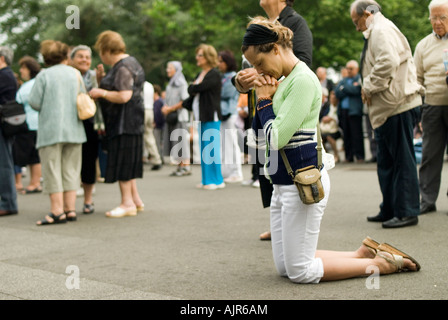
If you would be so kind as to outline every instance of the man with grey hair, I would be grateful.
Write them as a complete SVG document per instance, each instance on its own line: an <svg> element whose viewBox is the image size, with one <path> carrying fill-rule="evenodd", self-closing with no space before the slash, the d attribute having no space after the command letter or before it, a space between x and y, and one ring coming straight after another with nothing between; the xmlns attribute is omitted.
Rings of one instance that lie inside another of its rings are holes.
<svg viewBox="0 0 448 320"><path fill-rule="evenodd" d="M429 19L431 23L433 31L418 43L415 50L414 57L417 70L417 78L419 83L426 88L425 103L422 107L422 122L423 136L422 163L419 171L420 181L420 192L421 196L420 213L436 212L436 201L438 197L441 181L441 175L443 164L443 160L448 137L448 91L446 87L446 74L448 66L444 66L442 58L445 50L448 50L448 0L433 0L429 6L430 15Z"/></svg>
<svg viewBox="0 0 448 320"><path fill-rule="evenodd" d="M8 138L3 135L0 120L0 217L18 213L17 200L17 193L15 188L14 165L12 153L12 139ZM9 47L0 46L0 105L12 100L15 100L17 89L17 82L10 66L13 60L13 52Z"/></svg>
<svg viewBox="0 0 448 320"><path fill-rule="evenodd" d="M381 7L376 1L368 0L359 0L352 3L350 15L357 30L363 33L365 40L365 46L363 51L360 65L362 81L362 94L363 102L367 105L369 116L378 146L377 155L377 171L382 197L379 214L366 218L372 222L382 222L383 228L396 228L417 225L419 212L419 193L417 169L413 141L413 129L416 123L418 115L417 107L421 105L424 89L417 81L416 70L411 49L406 38L395 25L381 13Z"/></svg>

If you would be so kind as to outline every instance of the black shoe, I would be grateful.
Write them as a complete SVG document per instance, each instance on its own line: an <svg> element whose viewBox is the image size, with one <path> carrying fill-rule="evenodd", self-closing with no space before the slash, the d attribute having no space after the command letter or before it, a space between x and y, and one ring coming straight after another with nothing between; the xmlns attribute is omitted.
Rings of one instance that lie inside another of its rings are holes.
<svg viewBox="0 0 448 320"><path fill-rule="evenodd" d="M161 169L162 167L162 165L154 165L151 169L152 171L156 171Z"/></svg>
<svg viewBox="0 0 448 320"><path fill-rule="evenodd" d="M414 216L409 216L411 217L407 217L399 218L395 217L387 221L382 223L382 227L385 228L397 228L416 225L418 224L418 217Z"/></svg>
<svg viewBox="0 0 448 320"><path fill-rule="evenodd" d="M367 221L372 222L384 222L390 219L385 218L380 212L378 215L374 216L367 217Z"/></svg>
<svg viewBox="0 0 448 320"><path fill-rule="evenodd" d="M420 208L420 214L424 214L437 211L436 206L437 205L434 204L430 205L421 205Z"/></svg>
<svg viewBox="0 0 448 320"><path fill-rule="evenodd" d="M18 211L12 210L14 211L8 210L0 210L0 216L5 216L18 214Z"/></svg>

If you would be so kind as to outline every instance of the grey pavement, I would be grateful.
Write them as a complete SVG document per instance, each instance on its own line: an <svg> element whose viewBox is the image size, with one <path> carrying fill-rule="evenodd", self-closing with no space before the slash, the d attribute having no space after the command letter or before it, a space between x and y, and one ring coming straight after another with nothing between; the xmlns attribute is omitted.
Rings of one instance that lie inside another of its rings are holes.
<svg viewBox="0 0 448 320"><path fill-rule="evenodd" d="M78 221L60 225L39 227L34 224L47 213L49 208L49 197L43 194L19 195L19 215L0 218L0 300L9 300L193 300L313 300L317 299L372 300L376 299L399 300L417 299L446 300L448 296L448 252L447 248L448 204L446 193L448 185L448 169L445 163L437 212L421 216L418 226L396 229L383 229L380 224L366 222L366 216L377 214L381 198L374 164L339 164L330 171L331 183L330 200L323 219L318 249L337 250L356 250L366 236L395 245L418 260L422 266L421 271L381 276L376 279L360 278L309 285L299 285L277 275L272 258L270 241L259 241L259 234L269 229L269 212L261 206L259 189L229 183L225 189L213 191L199 190L194 187L200 180L200 167L195 164L191 177L169 177L173 167L165 166L159 171L150 171L150 167L145 167L144 179L138 180L138 187L145 204L145 211L137 216L118 219L106 218L103 213L119 205L120 195L117 184L97 184L94 199L96 212L90 216L81 214L82 198L77 199ZM250 177L250 165L243 165L246 180Z"/></svg>

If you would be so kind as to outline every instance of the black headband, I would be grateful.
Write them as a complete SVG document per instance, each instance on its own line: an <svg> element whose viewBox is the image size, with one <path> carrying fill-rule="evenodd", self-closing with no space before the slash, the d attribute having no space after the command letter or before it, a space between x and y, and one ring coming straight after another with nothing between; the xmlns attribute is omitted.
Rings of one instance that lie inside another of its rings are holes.
<svg viewBox="0 0 448 320"><path fill-rule="evenodd" d="M251 24L247 29L243 39L243 46L250 46L261 45L271 43L275 43L278 41L278 37L277 33L273 32L268 28L264 26L256 24Z"/></svg>

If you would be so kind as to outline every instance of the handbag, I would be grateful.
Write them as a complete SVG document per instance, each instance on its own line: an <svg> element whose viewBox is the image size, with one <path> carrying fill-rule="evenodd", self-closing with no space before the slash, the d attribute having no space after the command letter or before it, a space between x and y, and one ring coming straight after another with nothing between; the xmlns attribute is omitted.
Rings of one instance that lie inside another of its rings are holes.
<svg viewBox="0 0 448 320"><path fill-rule="evenodd" d="M16 101L12 100L0 106L0 111L1 127L4 137L11 137L18 134L28 132L29 130L26 120L26 115L24 106Z"/></svg>
<svg viewBox="0 0 448 320"><path fill-rule="evenodd" d="M192 108L194 97L195 96L190 96L182 102L182 107L190 111L192 111L193 107Z"/></svg>
<svg viewBox="0 0 448 320"><path fill-rule="evenodd" d="M84 84L81 78L79 73L77 73L78 81L78 87L77 104L78 116L80 120L85 120L90 118L94 116L96 112L96 105L94 101L87 93L80 91L81 85L83 86L85 92L86 90Z"/></svg>
<svg viewBox="0 0 448 320"><path fill-rule="evenodd" d="M167 124L172 125L172 126L177 124L178 122L178 111L176 110L166 115L166 119L165 120Z"/></svg>
<svg viewBox="0 0 448 320"><path fill-rule="evenodd" d="M300 198L303 203L308 205L318 203L323 199L325 195L323 187L321 180L321 175L320 171L322 168L322 145L320 129L318 124L317 129L318 136L317 139L318 163L318 167L314 166L314 165L299 169L294 172L293 171L283 149L280 150L280 153L287 169L288 173L291 177L298 190Z"/></svg>

